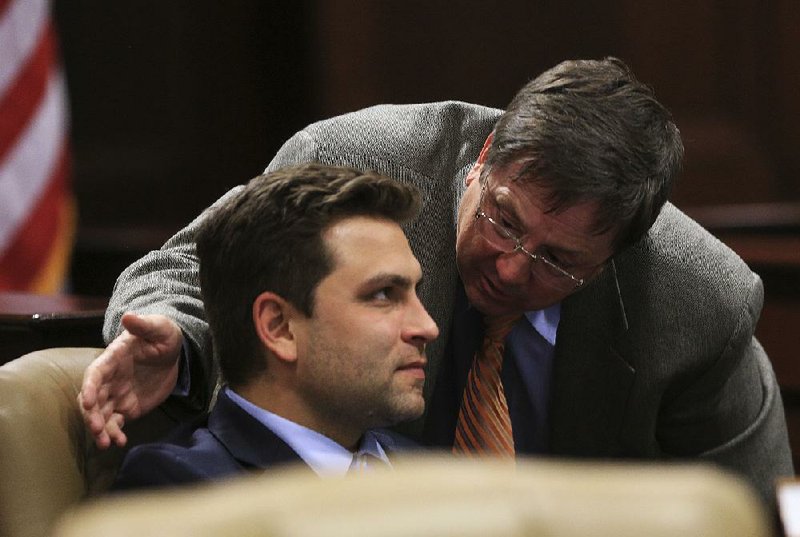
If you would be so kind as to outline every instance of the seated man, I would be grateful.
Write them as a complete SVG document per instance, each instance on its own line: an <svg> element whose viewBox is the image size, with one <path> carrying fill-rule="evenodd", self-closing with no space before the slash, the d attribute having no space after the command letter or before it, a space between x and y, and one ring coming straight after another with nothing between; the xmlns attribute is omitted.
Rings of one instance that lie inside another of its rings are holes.
<svg viewBox="0 0 800 537"><path fill-rule="evenodd" d="M387 460L393 450L414 445L393 432L371 430L419 417L424 412L425 346L438 335L438 328L416 295L422 272L399 224L417 216L419 196L413 188L373 173L313 165L287 168L253 179L245 188L219 202L197 236L201 289L224 384L210 413L203 420L175 433L168 441L135 447L125 458L115 489L210 480L282 463L303 461L320 475L343 474L351 468Z"/></svg>

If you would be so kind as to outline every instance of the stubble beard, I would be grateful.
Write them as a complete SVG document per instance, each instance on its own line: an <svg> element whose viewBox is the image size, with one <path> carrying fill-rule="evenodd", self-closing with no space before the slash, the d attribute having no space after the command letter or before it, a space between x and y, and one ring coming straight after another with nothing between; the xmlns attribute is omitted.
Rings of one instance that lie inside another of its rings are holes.
<svg viewBox="0 0 800 537"><path fill-rule="evenodd" d="M304 372L311 375L303 379L305 398L321 421L342 430L358 431L362 433L368 429L390 426L422 416L425 406L423 395L424 379L406 380L397 369L393 369L387 381L380 382L376 377L385 374L378 365L379 371L369 371L369 361L363 366L365 370L350 376L344 383L336 377L347 367L340 357L388 352L384 349L368 351L338 347L323 338L312 342L310 351L322 365ZM391 367L398 365L402 361L398 359Z"/></svg>
<svg viewBox="0 0 800 537"><path fill-rule="evenodd" d="M403 386L402 388L391 383L373 389L368 392L358 390L358 386L350 386L350 391L335 393L336 389L317 394L316 402L317 411L329 423L339 425L350 430L356 430L360 433L370 429L392 426L418 418L423 414L425 406L423 395L423 381L418 381L413 387Z"/></svg>

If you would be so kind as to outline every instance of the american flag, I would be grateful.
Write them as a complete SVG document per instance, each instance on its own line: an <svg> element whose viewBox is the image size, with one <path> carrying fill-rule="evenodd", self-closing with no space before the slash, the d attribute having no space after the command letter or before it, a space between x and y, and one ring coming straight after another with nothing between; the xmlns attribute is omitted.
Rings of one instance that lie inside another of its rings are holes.
<svg viewBox="0 0 800 537"><path fill-rule="evenodd" d="M48 0L0 0L0 290L19 290L45 294L57 292L63 287L68 269L75 228L76 212L69 186L69 158L67 146L67 109L64 77L59 68L55 31L50 15L50 6Z"/></svg>

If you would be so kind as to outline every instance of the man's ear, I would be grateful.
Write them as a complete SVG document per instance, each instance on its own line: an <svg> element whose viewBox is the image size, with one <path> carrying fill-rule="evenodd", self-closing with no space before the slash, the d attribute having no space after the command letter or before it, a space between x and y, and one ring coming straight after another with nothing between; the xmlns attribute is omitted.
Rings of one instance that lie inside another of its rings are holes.
<svg viewBox="0 0 800 537"><path fill-rule="evenodd" d="M290 362L296 361L297 356L297 340L294 333L292 320L299 314L295 308L279 295L271 292L263 292L253 301L252 315L255 331L264 347L279 360Z"/></svg>
<svg viewBox="0 0 800 537"><path fill-rule="evenodd" d="M477 160L470 171L465 178L466 186L469 186L475 179L479 178L487 157L489 148L492 144L494 136L494 131L488 135Z"/></svg>
<svg viewBox="0 0 800 537"><path fill-rule="evenodd" d="M488 151L491 146L493 142L494 136L494 130L488 136L482 148L477 162L481 164L484 164L488 155Z"/></svg>

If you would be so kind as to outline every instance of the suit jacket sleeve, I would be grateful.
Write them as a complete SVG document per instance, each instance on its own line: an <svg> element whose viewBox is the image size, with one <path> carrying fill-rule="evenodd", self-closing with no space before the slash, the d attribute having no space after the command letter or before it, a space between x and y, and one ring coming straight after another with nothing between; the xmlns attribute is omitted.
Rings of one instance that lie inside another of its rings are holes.
<svg viewBox="0 0 800 537"><path fill-rule="evenodd" d="M753 335L763 300L763 288L759 278L753 274L751 290L728 341L712 366L700 376L681 388L680 392L668 400L658 427L658 434L664 451L680 456L695 454L742 474L754 485L763 498L773 503L776 478L793 475L793 470L784 413L778 383L766 353Z"/></svg>
<svg viewBox="0 0 800 537"><path fill-rule="evenodd" d="M624 289L631 327L626 355L636 372L634 407L630 414L640 426L654 419L656 446L667 457L705 459L719 464L747 478L768 503L774 501L775 479L793 473L788 437L778 385L768 357L754 335L764 298L762 281L738 256L672 206L667 206L639 252L644 262L628 264Z"/></svg>
<svg viewBox="0 0 800 537"><path fill-rule="evenodd" d="M208 480L209 476L205 474L200 466L185 458L168 444L153 444L140 446L131 450L126 457L113 485L112 490L117 491L180 485Z"/></svg>

